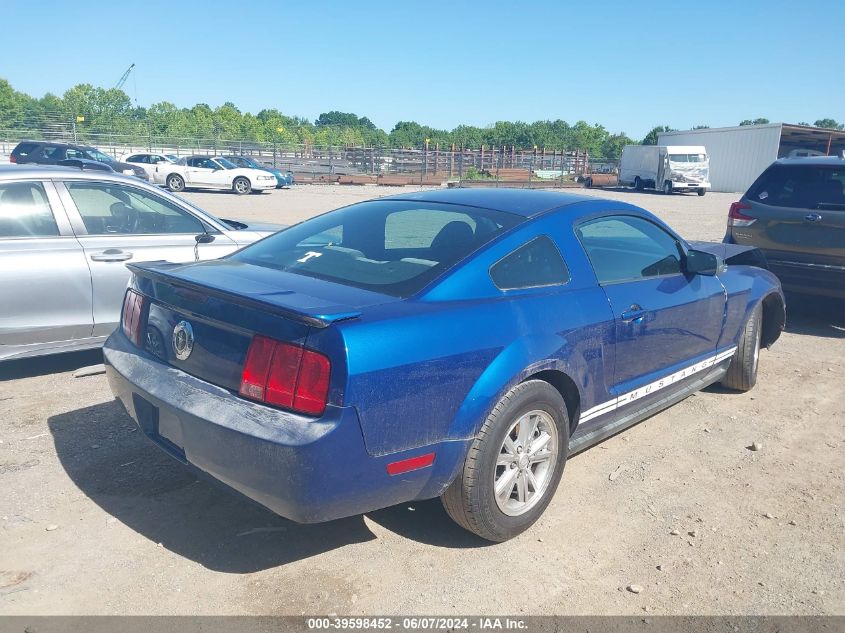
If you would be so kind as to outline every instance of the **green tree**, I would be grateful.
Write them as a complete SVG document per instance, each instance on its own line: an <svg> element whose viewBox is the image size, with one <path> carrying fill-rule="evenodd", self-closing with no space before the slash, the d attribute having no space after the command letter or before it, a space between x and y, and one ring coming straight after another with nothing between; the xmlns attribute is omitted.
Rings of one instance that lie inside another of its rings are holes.
<svg viewBox="0 0 845 633"><path fill-rule="evenodd" d="M769 119L765 118L757 118L752 120L748 119L744 120L739 123L740 126L757 125L766 124L770 123Z"/></svg>
<svg viewBox="0 0 845 633"><path fill-rule="evenodd" d="M845 129L845 125L839 123L835 120L830 118L824 118L826 119L821 119L814 122L814 126L817 127L837 130L841 130Z"/></svg>
<svg viewBox="0 0 845 633"><path fill-rule="evenodd" d="M653 128L649 132L639 144L646 145L656 145L658 141L659 133L674 131L673 128L666 125L660 125Z"/></svg>

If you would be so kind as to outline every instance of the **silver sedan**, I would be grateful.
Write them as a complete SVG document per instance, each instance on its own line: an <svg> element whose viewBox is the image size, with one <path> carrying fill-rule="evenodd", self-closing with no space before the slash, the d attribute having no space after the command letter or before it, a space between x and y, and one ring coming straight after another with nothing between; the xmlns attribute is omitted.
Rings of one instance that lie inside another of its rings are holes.
<svg viewBox="0 0 845 633"><path fill-rule="evenodd" d="M98 347L116 327L129 275L125 263L155 260L182 262L218 258L278 230L280 226L248 224L216 218L182 199L133 178L99 172L87 172L68 168L8 165L0 167L0 361Z"/></svg>

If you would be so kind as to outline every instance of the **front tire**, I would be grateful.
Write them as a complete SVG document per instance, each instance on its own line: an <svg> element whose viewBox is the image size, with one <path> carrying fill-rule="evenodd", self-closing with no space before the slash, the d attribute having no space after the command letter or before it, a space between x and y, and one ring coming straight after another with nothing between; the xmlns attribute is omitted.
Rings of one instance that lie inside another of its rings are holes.
<svg viewBox="0 0 845 633"><path fill-rule="evenodd" d="M762 307L759 303L753 310L743 330L736 353L733 358L726 374L721 380L721 384L726 388L744 392L753 388L756 382L759 360L762 326Z"/></svg>
<svg viewBox="0 0 845 633"><path fill-rule="evenodd" d="M247 178L243 177L238 177L234 179L232 187L233 191L238 195L242 195L249 194L251 190L251 183Z"/></svg>
<svg viewBox="0 0 845 633"><path fill-rule="evenodd" d="M569 438L569 422L565 403L559 392L549 384L540 380L529 380L516 386L505 395L490 414L470 447L461 472L443 494L442 501L449 516L462 527L489 541L500 542L510 539L529 528L542 514L551 500L560 480L567 458Z"/></svg>
<svg viewBox="0 0 845 633"><path fill-rule="evenodd" d="M638 191L642 191L643 189L643 184L642 180L638 177L635 177L634 184L634 188Z"/></svg>
<svg viewBox="0 0 845 633"><path fill-rule="evenodd" d="M180 175L176 174L172 174L167 177L166 184L168 189L173 192L182 192L185 188L185 181Z"/></svg>
<svg viewBox="0 0 845 633"><path fill-rule="evenodd" d="M672 186L672 182L667 181L665 182L664 182L662 190L664 195L671 195L673 190Z"/></svg>
<svg viewBox="0 0 845 633"><path fill-rule="evenodd" d="M706 189L702 188L699 188L697 191L698 196L702 197L703 196L706 194Z"/></svg>

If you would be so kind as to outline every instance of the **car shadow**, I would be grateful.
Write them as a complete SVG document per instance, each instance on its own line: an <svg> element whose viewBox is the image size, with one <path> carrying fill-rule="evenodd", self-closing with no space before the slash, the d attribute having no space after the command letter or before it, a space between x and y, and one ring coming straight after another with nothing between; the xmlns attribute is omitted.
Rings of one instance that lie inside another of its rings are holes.
<svg viewBox="0 0 845 633"><path fill-rule="evenodd" d="M90 350L48 355L16 360L11 360L0 362L0 382L18 379L71 371L84 367L103 363L102 350L99 348Z"/></svg>
<svg viewBox="0 0 845 633"><path fill-rule="evenodd" d="M826 297L788 293L786 297L787 315L786 331L794 334L833 338L845 338L845 300Z"/></svg>
<svg viewBox="0 0 845 633"><path fill-rule="evenodd" d="M164 453L144 437L118 401L115 400L50 417L48 423L60 463L75 485L104 511L151 541L211 569L228 573L251 573L304 559L352 544L377 539L361 515L320 524L303 525L288 521L217 482L196 474ZM459 548L484 546L488 543L464 531L450 521L438 500L408 503L370 513L368 517L386 529L408 538L437 546Z"/></svg>

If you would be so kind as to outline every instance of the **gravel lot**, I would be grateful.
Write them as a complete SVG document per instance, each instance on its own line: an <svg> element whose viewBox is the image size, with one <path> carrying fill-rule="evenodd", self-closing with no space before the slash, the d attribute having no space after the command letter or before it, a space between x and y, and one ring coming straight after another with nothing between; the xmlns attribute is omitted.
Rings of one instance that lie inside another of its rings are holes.
<svg viewBox="0 0 845 633"><path fill-rule="evenodd" d="M110 393L104 376L72 377L75 369L100 362L98 351L0 364L0 613L9 614L492 614L845 614L845 489L843 485L845 334L843 303L793 298L788 309L788 330L770 351L762 353L758 387L744 395L711 388L572 459L550 509L534 528L507 544L489 545L453 526L436 500L399 506L322 525L298 526L219 488L197 480L144 439ZM186 193L189 199L224 217L291 223L350 202L409 190L370 187L304 186L245 198L223 193ZM704 198L618 191L590 191L592 195L631 201L656 213L689 239L721 240L731 194L709 194ZM632 583L643 587L638 595L624 589Z"/></svg>

